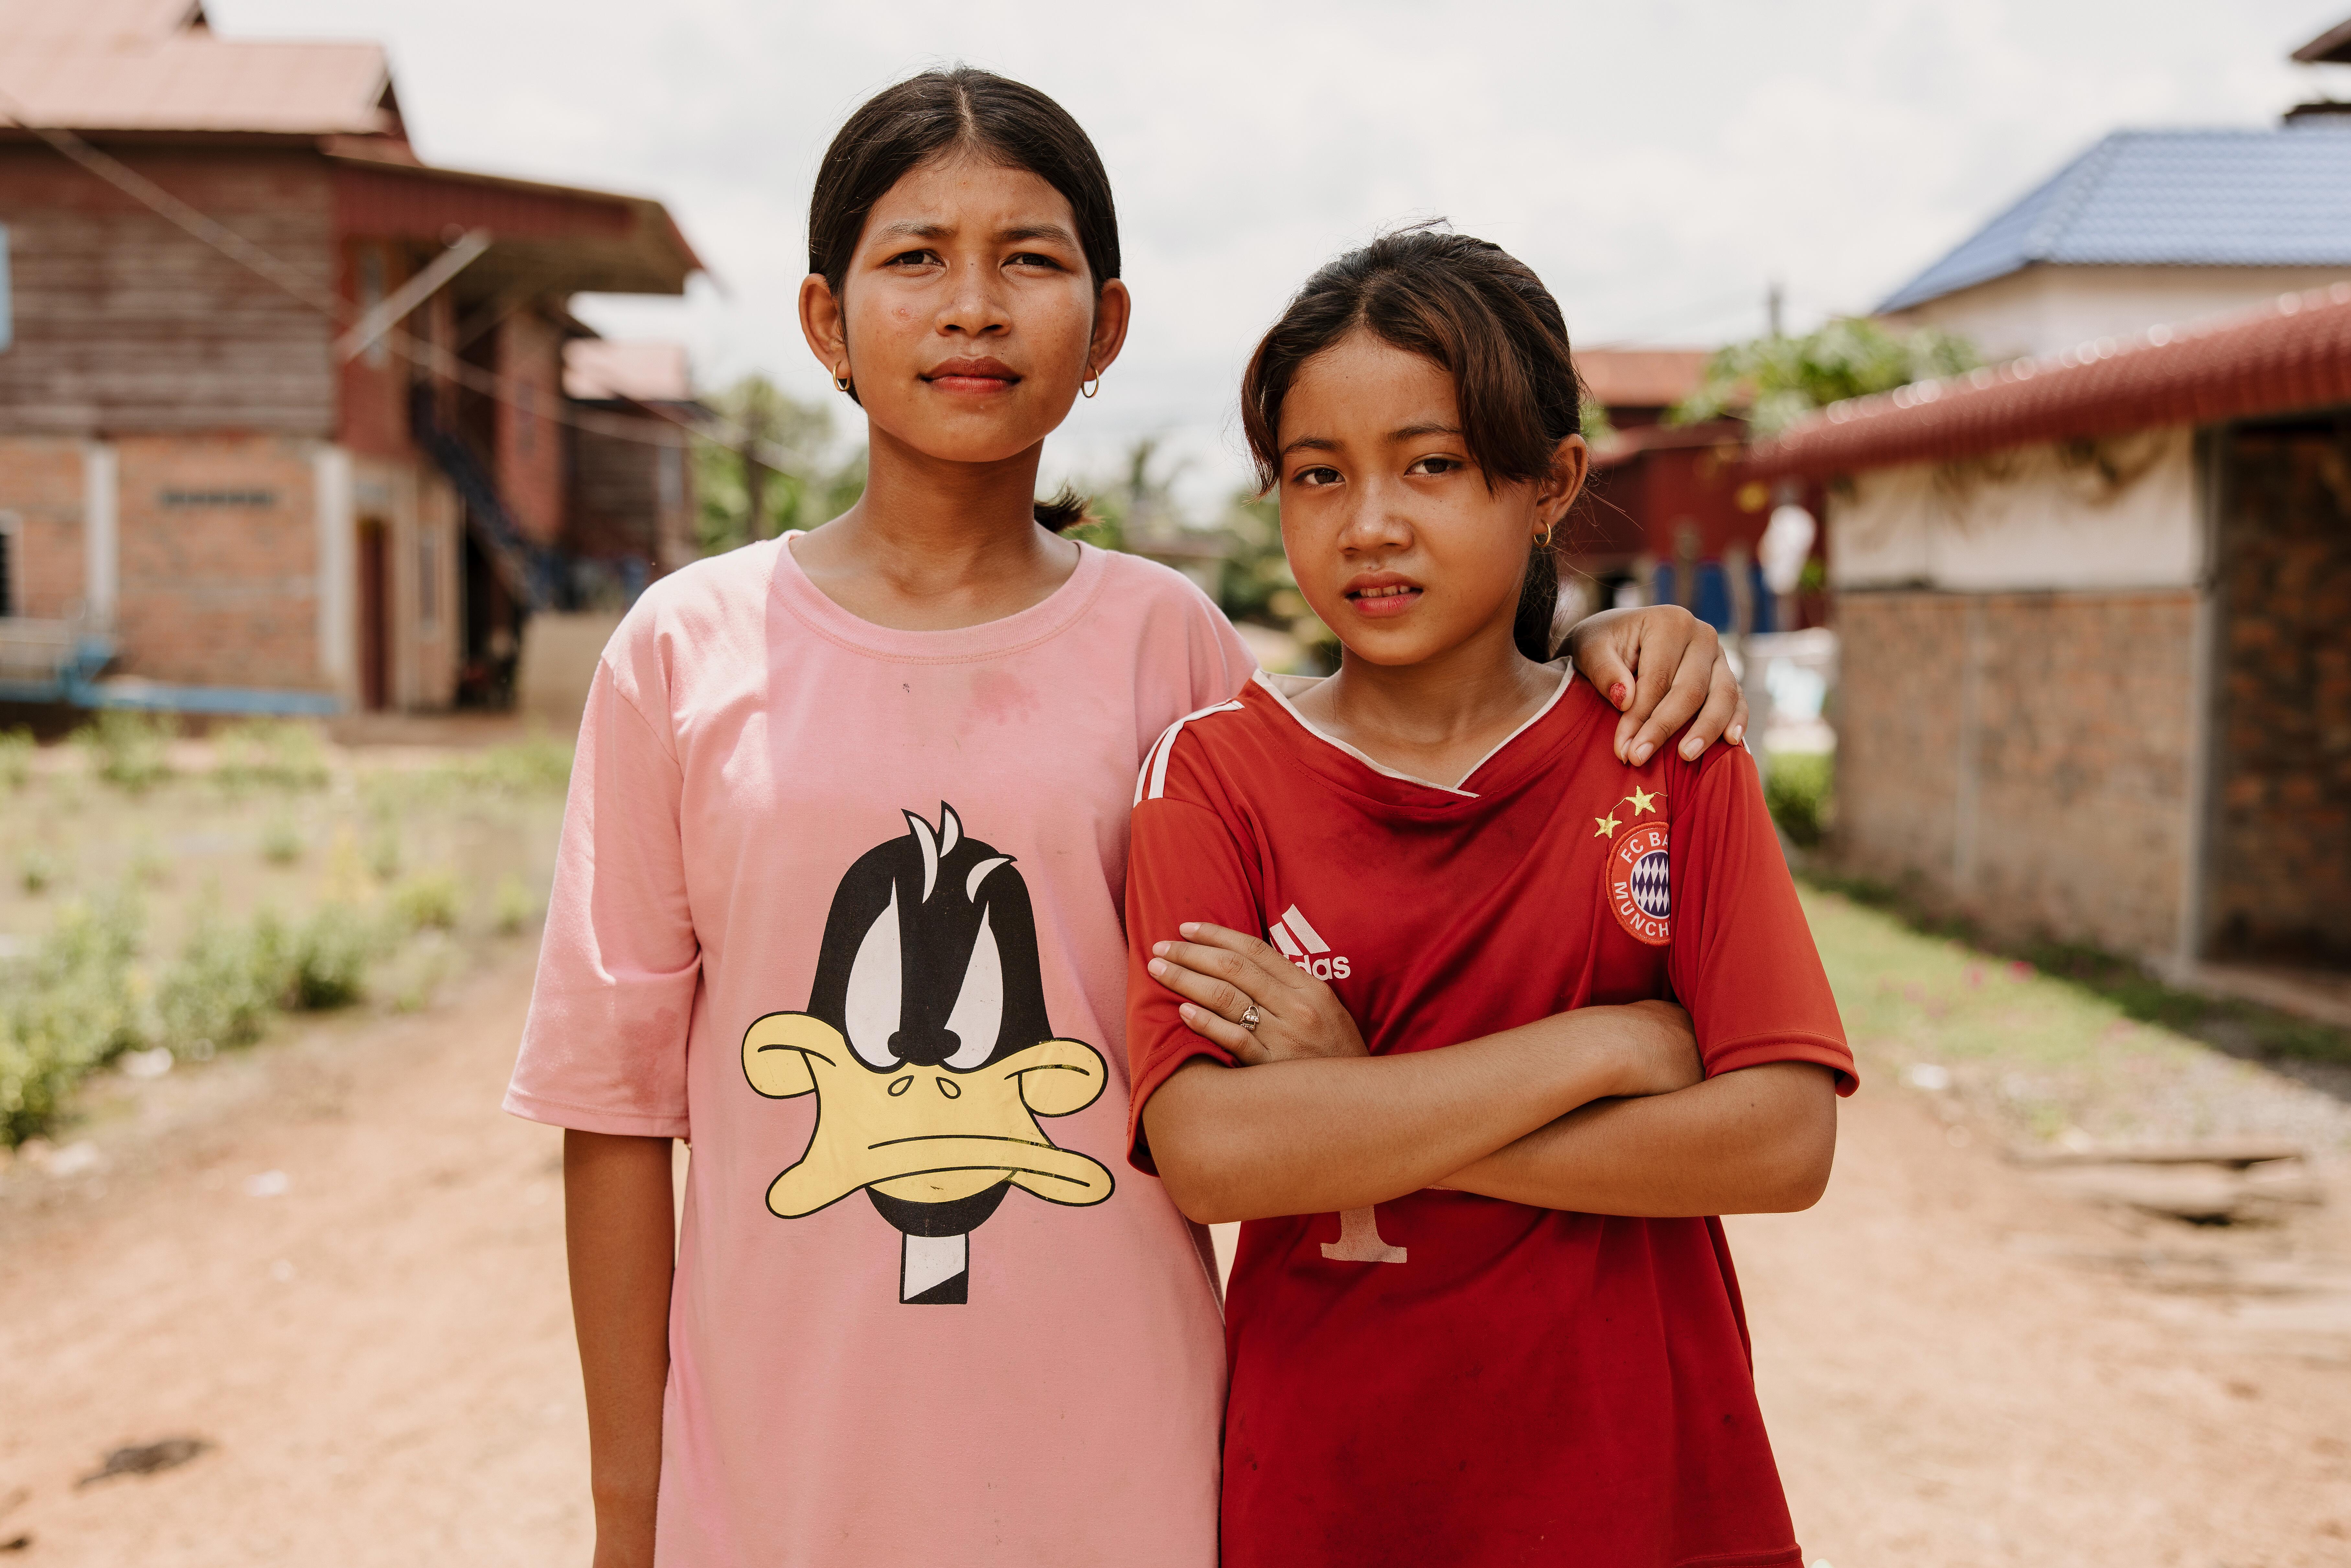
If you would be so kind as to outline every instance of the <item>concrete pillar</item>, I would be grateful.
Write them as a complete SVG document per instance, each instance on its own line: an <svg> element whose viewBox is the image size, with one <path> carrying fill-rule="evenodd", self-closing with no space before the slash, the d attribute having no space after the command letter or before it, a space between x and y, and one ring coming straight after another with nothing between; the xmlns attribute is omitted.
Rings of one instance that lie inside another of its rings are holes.
<svg viewBox="0 0 2351 1568"><path fill-rule="evenodd" d="M111 444L93 441L83 444L84 474L82 520L84 547L84 614L95 627L112 629L119 601L120 545L119 452Z"/></svg>
<svg viewBox="0 0 2351 1568"><path fill-rule="evenodd" d="M348 704L357 704L356 596L356 517L350 454L339 446L321 444L313 453L314 488L317 512L317 568L316 601L319 673L323 682Z"/></svg>

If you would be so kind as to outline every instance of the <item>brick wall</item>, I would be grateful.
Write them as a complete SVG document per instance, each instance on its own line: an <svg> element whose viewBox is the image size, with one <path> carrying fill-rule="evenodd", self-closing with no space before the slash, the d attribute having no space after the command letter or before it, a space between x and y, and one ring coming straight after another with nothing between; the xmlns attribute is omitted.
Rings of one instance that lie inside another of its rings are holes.
<svg viewBox="0 0 2351 1568"><path fill-rule="evenodd" d="M2182 590L2114 593L1956 595L1907 591L1840 594L1834 611L1843 650L1838 703L1838 822L1833 853L1847 873L1905 885L1928 904L1969 915L1995 935L2053 935L2129 954L2168 955L2176 948L2188 834L2194 591Z"/></svg>
<svg viewBox="0 0 2351 1568"><path fill-rule="evenodd" d="M13 512L19 518L15 559L16 613L34 618L63 619L79 608L86 593L86 549L83 521L85 464L82 443L72 439L20 435L0 438L0 511Z"/></svg>
<svg viewBox="0 0 2351 1568"><path fill-rule="evenodd" d="M317 689L326 685L319 669L317 507L311 444L296 438L244 435L128 436L120 443L120 667L131 674L167 682Z"/></svg>
<svg viewBox="0 0 2351 1568"><path fill-rule="evenodd" d="M563 523L567 434L562 422L561 338L557 329L536 311L517 311L498 327L497 371L511 385L515 397L496 402L496 474L500 491L521 528L535 540L552 545L560 538Z"/></svg>
<svg viewBox="0 0 2351 1568"><path fill-rule="evenodd" d="M2214 953L2351 962L2351 472L2340 431L2323 425L2238 433L2226 483L2220 554L2225 622L2221 641L2223 694L2214 810L2214 864L2209 916Z"/></svg>

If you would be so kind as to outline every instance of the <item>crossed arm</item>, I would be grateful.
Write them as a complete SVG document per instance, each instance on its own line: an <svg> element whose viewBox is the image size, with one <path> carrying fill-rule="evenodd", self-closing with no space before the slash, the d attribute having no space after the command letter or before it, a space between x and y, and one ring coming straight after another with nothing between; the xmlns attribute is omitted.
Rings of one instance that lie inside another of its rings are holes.
<svg viewBox="0 0 2351 1568"><path fill-rule="evenodd" d="M1587 1008L1446 1048L1376 1058L1367 1055L1356 1026L1327 986L1294 967L1265 943L1216 925L1186 925L1186 941L1157 944L1152 975L1179 997L1185 1024L1237 1056L1238 1069L1203 1056L1177 1069L1145 1104L1143 1128L1162 1178L1180 1209L1202 1223L1349 1209L1436 1186L1562 1210L1656 1218L1802 1209L1816 1201L1827 1180L1835 1139L1834 1082L1829 1070L1801 1061L1769 1064L1704 1079L1686 1015L1667 1003ZM1254 1032L1233 1021L1254 1003L1261 1019Z"/></svg>

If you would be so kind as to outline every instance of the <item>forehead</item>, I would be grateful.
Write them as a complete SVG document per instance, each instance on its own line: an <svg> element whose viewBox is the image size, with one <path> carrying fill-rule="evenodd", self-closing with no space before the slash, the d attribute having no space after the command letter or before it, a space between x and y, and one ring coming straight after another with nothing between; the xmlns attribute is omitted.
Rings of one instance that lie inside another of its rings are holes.
<svg viewBox="0 0 2351 1568"><path fill-rule="evenodd" d="M1367 331L1357 329L1305 361L1295 375L1282 402L1279 439L1284 443L1308 436L1362 439L1410 426L1457 423L1457 397L1453 376L1424 356L1399 348Z"/></svg>
<svg viewBox="0 0 2351 1568"><path fill-rule="evenodd" d="M885 226L912 224L964 237L996 234L1007 230L1056 226L1076 237L1076 221L1069 200L1039 174L965 152L934 157L903 175L876 203L868 216L861 243L871 243Z"/></svg>

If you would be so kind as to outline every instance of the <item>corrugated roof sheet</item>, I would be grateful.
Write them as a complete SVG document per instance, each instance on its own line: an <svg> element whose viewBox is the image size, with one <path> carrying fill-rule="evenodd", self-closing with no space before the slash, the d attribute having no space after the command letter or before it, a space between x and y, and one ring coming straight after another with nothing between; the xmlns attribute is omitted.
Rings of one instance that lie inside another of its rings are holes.
<svg viewBox="0 0 2351 1568"><path fill-rule="evenodd" d="M2351 403L2351 282L2282 297L2260 311L2178 328L2157 327L2129 340L2104 339L2056 355L2025 360L1831 405L1750 452L1747 467L1760 478L1790 474L1821 477L1910 463L1959 461L2023 444L2109 436L2155 427L2203 424Z"/></svg>
<svg viewBox="0 0 2351 1568"><path fill-rule="evenodd" d="M119 46L97 47L72 41L28 43L0 50L0 89L28 123L72 131L236 131L297 134L383 133L396 130L396 119L383 105L390 78L384 52L376 44L224 41L200 32Z"/></svg>
<svg viewBox="0 0 2351 1568"><path fill-rule="evenodd" d="M1606 408L1661 408L1678 402L1698 390L1712 350L1702 349L1629 349L1593 348L1575 351L1573 361L1592 396Z"/></svg>
<svg viewBox="0 0 2351 1568"><path fill-rule="evenodd" d="M1893 313L2034 265L2305 266L2351 265L2351 128L2308 121L2276 129L2130 131L2112 133L1879 304L1878 311Z"/></svg>
<svg viewBox="0 0 2351 1568"><path fill-rule="evenodd" d="M72 42L97 47L159 38L204 25L201 0L0 0L0 48L33 42Z"/></svg>

